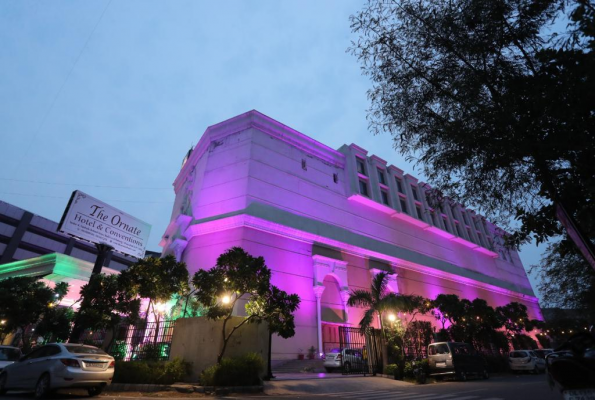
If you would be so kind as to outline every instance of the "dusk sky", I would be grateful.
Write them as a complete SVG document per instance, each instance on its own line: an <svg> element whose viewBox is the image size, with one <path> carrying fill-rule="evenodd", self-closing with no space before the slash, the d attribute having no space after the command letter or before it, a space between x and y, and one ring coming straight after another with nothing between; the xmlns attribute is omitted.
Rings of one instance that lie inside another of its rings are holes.
<svg viewBox="0 0 595 400"><path fill-rule="evenodd" d="M196 144L207 127L250 110L255 109L331 147L354 143L423 180L423 175L393 149L390 135L374 136L367 129L366 110L369 105L365 92L371 85L367 77L361 75L357 59L346 51L354 37L349 26L349 16L362 8L364 0L292 1L130 1L92 0L82 1L2 0L0 8L0 199L58 222L72 190L80 189L153 225L148 249L159 251L158 243L169 221L174 198L172 185L190 145ZM543 249L528 244L520 252L525 268L538 262Z"/></svg>

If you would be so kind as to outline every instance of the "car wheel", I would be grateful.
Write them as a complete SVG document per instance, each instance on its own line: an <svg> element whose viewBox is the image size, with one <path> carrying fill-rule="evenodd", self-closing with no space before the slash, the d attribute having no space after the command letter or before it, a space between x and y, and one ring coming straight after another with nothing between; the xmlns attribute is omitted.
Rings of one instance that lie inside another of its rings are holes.
<svg viewBox="0 0 595 400"><path fill-rule="evenodd" d="M50 392L50 378L49 374L45 373L39 379L36 385L35 390L35 398L39 399L44 398L48 396Z"/></svg>
<svg viewBox="0 0 595 400"><path fill-rule="evenodd" d="M4 373L0 375L0 395L5 395L7 391L6 389L7 375L8 374Z"/></svg>
<svg viewBox="0 0 595 400"><path fill-rule="evenodd" d="M467 374L464 372L460 372L459 375L459 379L462 381L467 381Z"/></svg>
<svg viewBox="0 0 595 400"><path fill-rule="evenodd" d="M539 369L537 365L536 364L532 372L536 375L539 374Z"/></svg>
<svg viewBox="0 0 595 400"><path fill-rule="evenodd" d="M88 393L90 397L94 397L97 396L102 393L103 389L104 388L99 386L97 387L91 387L87 389Z"/></svg>
<svg viewBox="0 0 595 400"><path fill-rule="evenodd" d="M331 373L332 372L332 368L326 367L325 368L325 369L327 373Z"/></svg>
<svg viewBox="0 0 595 400"><path fill-rule="evenodd" d="M487 380L488 378L489 380L489 373L487 369L484 369L482 375L483 379Z"/></svg>
<svg viewBox="0 0 595 400"><path fill-rule="evenodd" d="M346 364L345 362L343 369L344 367L344 372L349 373L351 370L351 366L349 362L347 362Z"/></svg>

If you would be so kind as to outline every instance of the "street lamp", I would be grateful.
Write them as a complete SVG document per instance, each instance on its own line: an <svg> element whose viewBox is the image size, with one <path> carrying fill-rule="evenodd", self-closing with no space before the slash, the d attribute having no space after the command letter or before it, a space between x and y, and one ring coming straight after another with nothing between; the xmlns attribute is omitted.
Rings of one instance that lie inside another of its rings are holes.
<svg viewBox="0 0 595 400"><path fill-rule="evenodd" d="M222 298L222 303L225 304L229 304L231 301L231 299L229 295L224 295Z"/></svg>
<svg viewBox="0 0 595 400"><path fill-rule="evenodd" d="M388 315L388 319L390 322L394 322L396 320L396 316L394 314L390 314Z"/></svg>

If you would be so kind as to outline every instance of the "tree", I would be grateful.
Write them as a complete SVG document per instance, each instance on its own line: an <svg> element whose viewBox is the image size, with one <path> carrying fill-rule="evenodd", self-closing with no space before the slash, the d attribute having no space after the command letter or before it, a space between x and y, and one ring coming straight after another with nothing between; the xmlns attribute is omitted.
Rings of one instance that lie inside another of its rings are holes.
<svg viewBox="0 0 595 400"><path fill-rule="evenodd" d="M247 323L267 321L272 325L272 329L281 336L294 334L293 318L292 314L300 303L296 295L289 295L270 285L271 271L266 265L263 257L253 257L240 247L233 247L218 257L216 265L209 270L200 270L193 276L193 284L196 289L195 298L206 308L205 317L214 320L223 320L221 336L222 344L216 363L220 364L226 350L229 341L235 332ZM238 323L230 329L226 328L233 315L235 306L241 302L245 303L246 316Z"/></svg>
<svg viewBox="0 0 595 400"><path fill-rule="evenodd" d="M370 0L362 11L351 17L352 30L360 35L350 50L361 62L363 73L371 78L369 121L373 133L388 131L393 135L397 150L418 162L434 187L462 203L476 208L507 227L512 234L507 241L517 245L532 236L539 242L560 233L563 225L586 259L592 259L594 223L595 165L592 161L595 152L595 55L593 48L594 7L588 0L504 0L500 1L456 0L417 1L413 0ZM570 40L559 41L545 35L567 5L571 8ZM518 229L509 225L512 216L520 221Z"/></svg>
<svg viewBox="0 0 595 400"><path fill-rule="evenodd" d="M516 335L522 334L528 321L527 308L525 305L517 302L512 302L503 306L495 308L501 319L502 324L511 340Z"/></svg>
<svg viewBox="0 0 595 400"><path fill-rule="evenodd" d="M357 289L351 291L347 304L351 307L364 307L366 309L359 325L362 330L366 330L371 327L375 316L378 314L381 333L383 363L386 367L388 357L387 340L387 336L384 325L385 312L390 311L397 312L404 308L404 300L395 294L387 292L387 287L389 274L386 272L381 272L374 276L371 283L370 290Z"/></svg>
<svg viewBox="0 0 595 400"><path fill-rule="evenodd" d="M28 326L37 324L43 316L59 303L68 291L68 284L63 282L56 284L54 288L50 288L43 282L35 277L15 277L0 281L0 320L5 322L1 325L6 332L12 332L20 330L24 351L28 351L31 347L30 338L25 335Z"/></svg>
<svg viewBox="0 0 595 400"><path fill-rule="evenodd" d="M145 315L147 319L152 306L155 313L154 305L159 302L164 303L169 301L175 294L182 295L188 290L188 284L189 276L186 264L183 262L178 262L174 256L168 255L163 258L149 257L138 261L120 274L119 280L123 286L129 288L140 297L150 299Z"/></svg>
<svg viewBox="0 0 595 400"><path fill-rule="evenodd" d="M129 281L121 275L107 275L102 273L92 275L88 283L81 288L81 304L76 318L79 329L71 335L71 341L78 342L80 335L84 329L90 329L95 330L104 329L108 329L112 330L112 341L115 336L115 331L120 324L125 323L133 324L139 318L140 300L134 287L129 286Z"/></svg>
<svg viewBox="0 0 595 400"><path fill-rule="evenodd" d="M459 297L453 294L439 294L431 304L435 308L434 313L434 317L442 324L442 331L446 331L446 322L452 325L462 318L465 312L464 307Z"/></svg>
<svg viewBox="0 0 595 400"><path fill-rule="evenodd" d="M247 315L260 316L253 321L258 322L267 321L269 332L269 346L268 351L267 374L268 379L275 378L272 374L271 354L272 348L272 336L275 334L285 339L295 336L295 318L293 314L299 307L300 299L297 294L290 294L281 290L275 286L271 285L270 290L262 296L254 301L246 305Z"/></svg>
<svg viewBox="0 0 595 400"><path fill-rule="evenodd" d="M539 278L538 288L542 299L542 307L552 308L579 309L584 311L585 316L595 323L595 271L589 268L585 261L567 240L562 240L558 242L550 244L541 260L539 265L532 265L530 271Z"/></svg>

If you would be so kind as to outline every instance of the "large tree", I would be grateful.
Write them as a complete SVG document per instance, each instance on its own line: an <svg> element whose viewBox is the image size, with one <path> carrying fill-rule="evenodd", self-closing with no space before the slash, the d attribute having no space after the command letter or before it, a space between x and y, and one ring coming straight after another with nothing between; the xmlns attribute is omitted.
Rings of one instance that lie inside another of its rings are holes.
<svg viewBox="0 0 595 400"><path fill-rule="evenodd" d="M240 247L234 247L219 256L215 266L208 270L200 270L193 276L193 284L195 288L195 297L205 308L204 315L211 320L223 320L221 335L222 343L216 362L221 363L229 342L235 332L247 323L268 321L270 331L284 337L289 337L294 335L293 313L299 305L299 297L295 295L290 295L271 285L271 271L266 265L263 257L253 257ZM245 314L233 327L227 327L234 314L239 317L239 304L244 304Z"/></svg>
<svg viewBox="0 0 595 400"><path fill-rule="evenodd" d="M170 301L174 295L182 295L188 291L188 286L189 276L186 264L183 262L178 262L173 255L169 255L162 258L150 257L145 258L138 261L125 270L120 275L119 280L124 287L128 287L142 298L150 299L146 310L145 317L147 318L152 308L155 313L155 304L159 302L164 303Z"/></svg>
<svg viewBox="0 0 595 400"><path fill-rule="evenodd" d="M267 322L269 331L267 373L266 379L271 379L275 377L272 374L272 337L274 334L286 339L295 336L295 318L294 313L299 308L300 300L298 294L290 294L271 284L270 290L258 298L246 305L247 314L257 316L255 322Z"/></svg>
<svg viewBox="0 0 595 400"><path fill-rule="evenodd" d="M560 233L563 225L571 233L576 232L564 217L564 212L579 222L586 240L572 239L582 245L581 252L588 259L589 239L593 238L595 179L595 78L595 53L593 47L594 6L589 0L442 0L428 1L406 0L370 0L362 11L351 17L352 30L360 36L350 50L361 61L363 72L371 78L369 121L374 133L388 131L393 134L396 148L408 157L417 160L431 183L449 196L485 213L494 220L508 227L511 242L517 244L533 236L538 242ZM571 16L567 35L553 37L546 34L556 30L555 20L569 9ZM507 224L513 216L521 222L516 229Z"/></svg>
<svg viewBox="0 0 595 400"><path fill-rule="evenodd" d="M31 348L30 337L26 336L27 328L31 325L35 326L40 321L44 314L50 312L68 292L68 284L63 282L56 284L54 288L50 288L42 281L35 277L15 277L0 281L0 320L4 321L1 328L6 332L15 332L20 329L24 352Z"/></svg>
<svg viewBox="0 0 595 400"><path fill-rule="evenodd" d="M531 271L539 278L538 289L541 295L542 307L585 310L584 317L595 323L595 271L589 268L584 259L579 255L574 246L566 240L562 240L549 245L539 264L531 266Z"/></svg>

